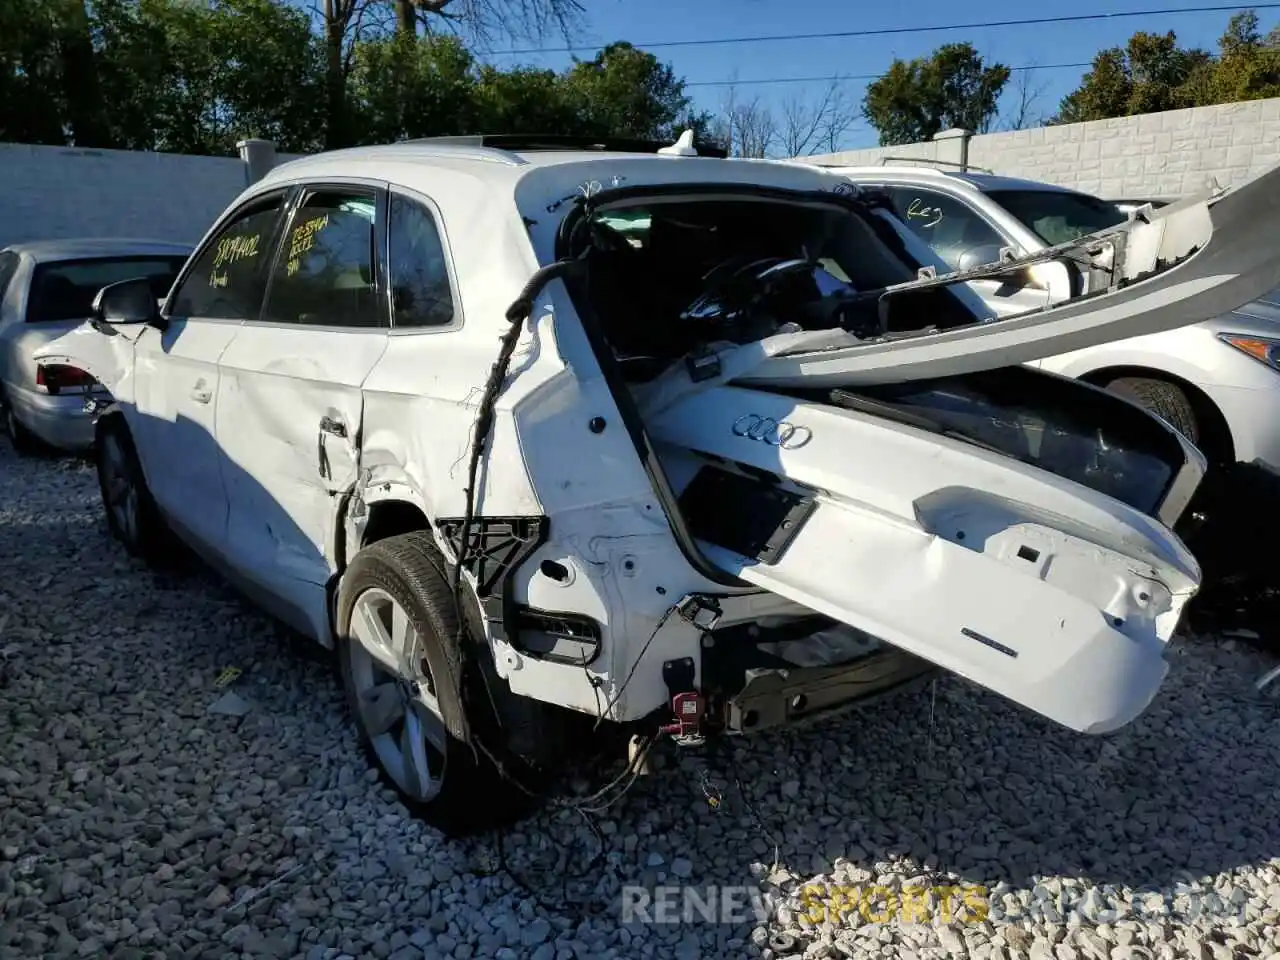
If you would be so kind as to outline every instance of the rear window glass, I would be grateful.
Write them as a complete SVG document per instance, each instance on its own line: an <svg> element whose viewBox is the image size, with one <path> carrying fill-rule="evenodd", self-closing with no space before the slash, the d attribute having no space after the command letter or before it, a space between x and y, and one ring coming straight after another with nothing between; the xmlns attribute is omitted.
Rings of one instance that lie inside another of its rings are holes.
<svg viewBox="0 0 1280 960"><path fill-rule="evenodd" d="M166 296L186 258L180 257L147 257L99 258L41 264L35 269L27 309L27 321L32 322L82 319L90 317L93 300L102 287L121 281L145 277L150 281L157 300Z"/></svg>
<svg viewBox="0 0 1280 960"><path fill-rule="evenodd" d="M0 302L4 299L7 289L15 274L19 263L19 258L17 254L10 251L0 251Z"/></svg>

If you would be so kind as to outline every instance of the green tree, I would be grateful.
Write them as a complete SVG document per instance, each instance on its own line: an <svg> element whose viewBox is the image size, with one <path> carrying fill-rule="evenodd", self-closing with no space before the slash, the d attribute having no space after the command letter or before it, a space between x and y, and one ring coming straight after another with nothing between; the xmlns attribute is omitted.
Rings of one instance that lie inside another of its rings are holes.
<svg viewBox="0 0 1280 960"><path fill-rule="evenodd" d="M879 133L881 146L927 141L942 130L958 127L975 131L986 130L996 115L1000 95L1010 76L1009 67L998 63L988 66L972 44L966 42L942 45L929 56L906 61L895 59L886 73L868 85L862 107L863 116Z"/></svg>
<svg viewBox="0 0 1280 960"><path fill-rule="evenodd" d="M325 119L323 78L319 45L303 12L269 0L209 0L201 5L179 0L98 0L94 16L101 45L97 55L106 101L112 105L107 115L114 146L210 154L232 153L237 140L252 136L268 137L289 153L317 148Z"/></svg>
<svg viewBox="0 0 1280 960"><path fill-rule="evenodd" d="M562 72L524 67L508 70L479 65L458 36L398 29L389 0L317 0L315 24L306 9L285 0L51 0L47 5L23 0L0 0L0 138L21 142L66 143L226 155L239 139L256 136L272 139L286 152L468 132L558 133L672 138L687 124L704 131L708 118L692 111L683 84L667 64L622 42ZM538 9L552 0L484 0L479 9Z"/></svg>
<svg viewBox="0 0 1280 960"><path fill-rule="evenodd" d="M66 144L68 140L63 66L57 47L58 26L53 8L20 0L0 0L0 141L46 144Z"/></svg>
<svg viewBox="0 0 1280 960"><path fill-rule="evenodd" d="M1173 31L1162 34L1134 33L1125 46L1100 51L1078 88L1063 99L1054 123L1076 122L1134 115L1177 108L1208 105L1280 96L1280 37L1275 30L1263 37L1255 11L1243 11L1233 16L1218 43L1217 57L1201 49L1180 47Z"/></svg>
<svg viewBox="0 0 1280 960"><path fill-rule="evenodd" d="M583 118L567 98L562 75L550 70L525 67L505 71L486 66L480 70L476 90L476 127L470 132L537 134L578 132Z"/></svg>
<svg viewBox="0 0 1280 960"><path fill-rule="evenodd" d="M577 114L581 133L598 136L611 135L657 140L674 140L683 129L692 126L697 134L705 134L711 123L710 117L691 111L691 98L686 94L684 81L678 78L670 66L626 42L616 42L607 46L589 61L578 61L563 78L564 96Z"/></svg>
<svg viewBox="0 0 1280 960"><path fill-rule="evenodd" d="M1280 37L1275 29L1265 38L1261 35L1257 14L1251 10L1238 13L1232 17L1224 34L1219 41L1219 58L1206 73L1208 87L1196 98L1197 104L1237 102L1280 96Z"/></svg>
<svg viewBox="0 0 1280 960"><path fill-rule="evenodd" d="M391 142L407 138L462 133L474 124L476 116L476 81L473 58L458 39L451 37L419 37L398 32L393 36L357 43L349 80L351 104L359 143Z"/></svg>

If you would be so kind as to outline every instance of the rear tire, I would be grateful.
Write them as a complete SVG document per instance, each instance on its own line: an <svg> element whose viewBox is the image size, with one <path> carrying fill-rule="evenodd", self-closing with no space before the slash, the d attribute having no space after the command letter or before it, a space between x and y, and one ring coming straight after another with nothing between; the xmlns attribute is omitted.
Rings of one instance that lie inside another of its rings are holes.
<svg viewBox="0 0 1280 960"><path fill-rule="evenodd" d="M1193 445L1200 446L1202 441L1201 428L1194 406L1183 390L1168 381L1149 378L1127 377L1114 380L1106 385L1107 390L1132 400L1163 419L1187 438Z"/></svg>
<svg viewBox="0 0 1280 960"><path fill-rule="evenodd" d="M99 422L94 448L99 486L109 531L125 548L130 555L158 566L171 555L172 536L149 491L128 427L120 415L109 415Z"/></svg>
<svg viewBox="0 0 1280 960"><path fill-rule="evenodd" d="M425 531L385 538L361 550L342 575L336 622L338 669L360 741L382 778L419 817L448 836L462 836L506 825L532 809L536 788L518 764L512 773L520 783L505 779L485 751L493 754L498 744L498 727L483 684L464 650L457 603L444 572L443 559ZM494 698L514 696L508 690L494 689ZM469 728L475 749L459 735Z"/></svg>

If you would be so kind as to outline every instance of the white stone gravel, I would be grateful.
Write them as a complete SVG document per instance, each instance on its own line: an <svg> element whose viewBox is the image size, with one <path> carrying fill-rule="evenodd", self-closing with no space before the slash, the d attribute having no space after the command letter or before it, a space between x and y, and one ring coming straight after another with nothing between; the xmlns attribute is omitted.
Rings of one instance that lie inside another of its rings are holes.
<svg viewBox="0 0 1280 960"><path fill-rule="evenodd" d="M508 862L539 891L532 898L502 869L493 839L451 844L413 819L374 781L356 747L328 664L205 574L160 578L129 559L106 536L91 467L60 459L17 460L4 448L0 467L0 957L491 957L508 958L883 957L1063 960L1228 960L1280 951L1280 718L1276 703L1250 687L1275 658L1231 639L1180 642L1166 689L1144 718L1112 739L1075 736L953 678L810 730L761 737L740 748L735 765L753 803L735 787L726 757L712 758L709 778L725 797L714 811L702 797L701 758L689 756L643 780L600 822L603 856L586 880L574 879L598 847L583 818L568 810L542 816L504 838ZM767 915L756 921L747 900L729 922L647 923L622 917L623 886L689 883L706 901L710 885L748 886ZM898 902L929 902L928 888L950 885L990 889L985 916L899 915L882 924L884 897L842 909L828 890L829 919L806 917L823 898L800 893L804 883L888 888ZM1123 905L1140 888L1165 891L1171 910L1140 915ZM1092 888L1082 911L1033 905L1033 890L1076 900ZM242 671L218 711L216 678L228 666Z"/></svg>

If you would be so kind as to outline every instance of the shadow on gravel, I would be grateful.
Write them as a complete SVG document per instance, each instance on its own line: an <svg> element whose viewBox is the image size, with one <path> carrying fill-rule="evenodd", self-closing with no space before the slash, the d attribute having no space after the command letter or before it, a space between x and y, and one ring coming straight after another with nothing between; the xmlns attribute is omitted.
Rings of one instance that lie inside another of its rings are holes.
<svg viewBox="0 0 1280 960"><path fill-rule="evenodd" d="M1258 800L1280 794L1280 733L1276 705L1253 693L1250 683L1256 674L1239 672L1239 657L1207 638L1181 650L1164 691L1146 714L1128 728L1103 739L1077 736L956 678L941 678L934 696L901 696L806 731L761 737L708 764L727 797L721 812L710 812L690 763L683 777L676 770L643 782L624 803L629 815L640 815L647 806L659 815L654 832L681 831L731 816L756 820L756 837L765 841L738 851L740 876L777 840L784 865L801 877L830 873L837 857L882 874L885 864L911 858L902 875L953 874L979 885L1033 886L1043 876L1076 877L1093 883L1166 889L1190 875L1225 873L1280 857L1280 837L1270 805ZM735 766L747 798L734 786ZM699 851L723 859L724 849Z"/></svg>

